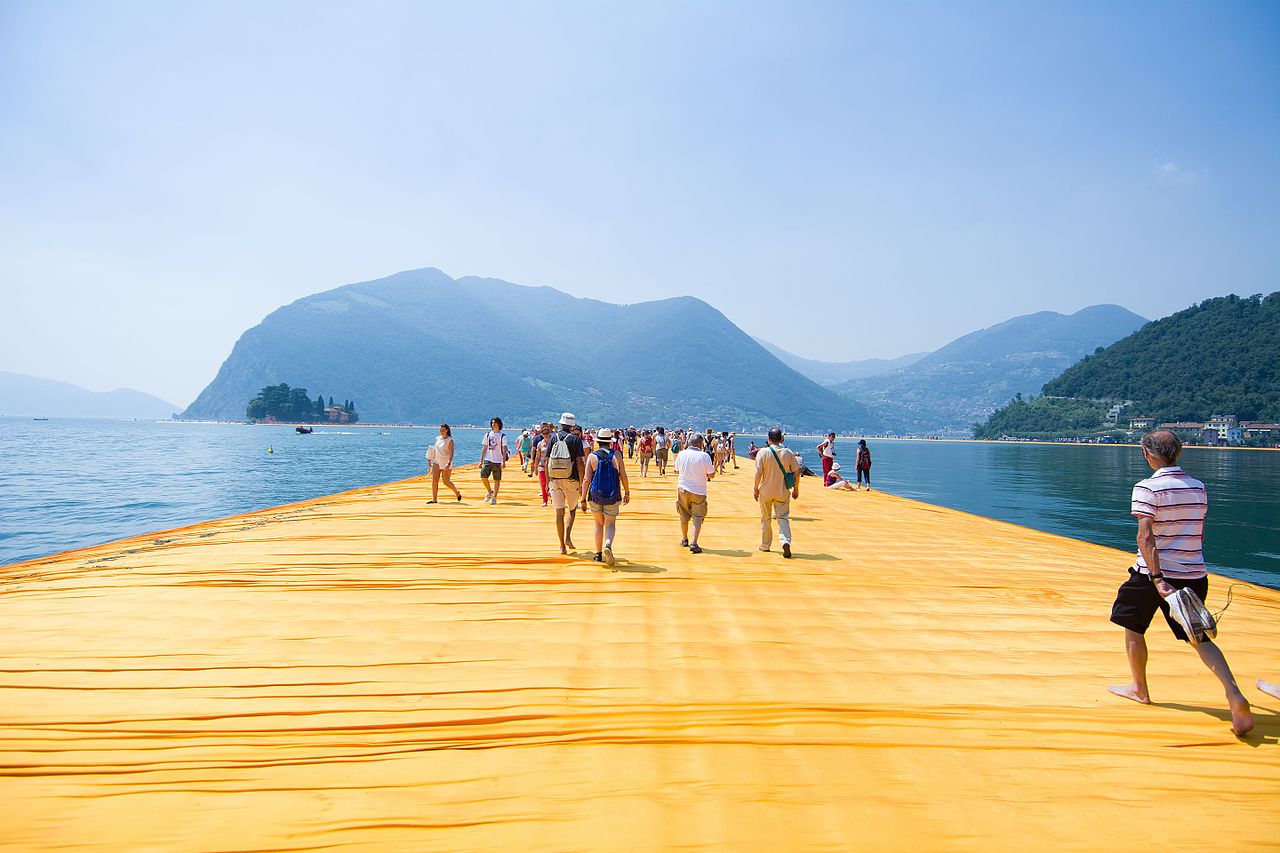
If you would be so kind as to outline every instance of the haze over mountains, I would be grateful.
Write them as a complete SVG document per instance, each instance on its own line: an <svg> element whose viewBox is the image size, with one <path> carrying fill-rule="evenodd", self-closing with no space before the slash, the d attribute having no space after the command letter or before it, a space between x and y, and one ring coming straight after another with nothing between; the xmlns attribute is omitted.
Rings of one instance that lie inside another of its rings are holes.
<svg viewBox="0 0 1280 853"><path fill-rule="evenodd" d="M1130 334L1146 322L1144 318L1116 305L1097 305L1066 315L1047 311L1026 315L965 335L931 353L912 354L893 360L874 359L837 363L806 359L760 341L783 361L818 382L868 405L880 418L888 431L901 434L968 434L971 426L1018 394L1039 394L1042 385L1087 355Z"/></svg>
<svg viewBox="0 0 1280 853"><path fill-rule="evenodd" d="M0 414L18 416L45 417L89 417L157 419L170 417L179 407L148 394L127 388L104 392L93 392L70 383L14 373L0 371Z"/></svg>
<svg viewBox="0 0 1280 853"><path fill-rule="evenodd" d="M820 384L828 386L837 385L853 379L882 375L911 365L929 353L913 353L890 359L875 358L842 362L829 362L806 358L787 351L761 338L754 339L785 364Z"/></svg>
<svg viewBox="0 0 1280 853"><path fill-rule="evenodd" d="M467 277L456 280L430 267L315 294L278 309L242 336L214 379L183 414L185 418L244 419L246 404L261 387L282 382L355 400L364 421L483 423L496 414L514 423L553 418L568 409L590 424L662 423L758 427L779 424L790 430L837 429L876 432L881 425L865 406L825 388L787 367L707 303L690 296L626 306L573 297L549 287L526 287L494 279Z"/></svg>
<svg viewBox="0 0 1280 853"><path fill-rule="evenodd" d="M973 426L1018 394L1038 394L1044 384L1087 355L1128 335L1147 323L1146 319L1118 305L1095 305L1068 315L1047 311L1021 316L961 337L904 368L878 376L851 380L835 387L838 392L870 407L891 432L910 434L931 433L969 435Z"/></svg>

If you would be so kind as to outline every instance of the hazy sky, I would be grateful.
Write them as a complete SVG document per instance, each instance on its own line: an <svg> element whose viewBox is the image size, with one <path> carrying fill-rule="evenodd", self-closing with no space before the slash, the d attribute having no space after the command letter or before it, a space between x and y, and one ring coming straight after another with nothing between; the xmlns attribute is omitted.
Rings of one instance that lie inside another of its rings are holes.
<svg viewBox="0 0 1280 853"><path fill-rule="evenodd" d="M918 351L1024 312L1115 302L1155 318L1209 296L1280 289L1280 3L808 2L552 3L0 2L0 368L104 388L132 386L185 406L211 378L239 335L274 308L315 291L427 265L625 303L690 293L712 303L745 329L806 356L840 360Z"/></svg>

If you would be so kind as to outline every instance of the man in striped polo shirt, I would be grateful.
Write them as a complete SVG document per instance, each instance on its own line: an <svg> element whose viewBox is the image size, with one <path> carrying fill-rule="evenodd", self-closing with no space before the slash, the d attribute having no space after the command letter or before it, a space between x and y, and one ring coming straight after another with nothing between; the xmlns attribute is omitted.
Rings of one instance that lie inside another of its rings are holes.
<svg viewBox="0 0 1280 853"><path fill-rule="evenodd" d="M1150 704L1146 672L1148 653L1144 635L1158 609L1162 612L1176 639L1189 640L1182 627L1172 618L1165 597L1187 586L1203 600L1207 599L1208 581L1202 550L1204 521L1207 510L1207 494L1204 484L1176 465L1183 446L1174 433L1160 430L1143 436L1142 451L1154 474L1133 487L1131 512L1138 520L1137 542L1139 551L1135 565L1129 569L1129 578L1119 587L1110 620L1125 629L1125 645L1133 683L1109 688L1113 694L1144 704ZM1249 704L1241 692L1220 649L1208 638L1195 646L1203 662L1222 682L1231 711L1233 731L1238 735L1246 734L1254 725Z"/></svg>

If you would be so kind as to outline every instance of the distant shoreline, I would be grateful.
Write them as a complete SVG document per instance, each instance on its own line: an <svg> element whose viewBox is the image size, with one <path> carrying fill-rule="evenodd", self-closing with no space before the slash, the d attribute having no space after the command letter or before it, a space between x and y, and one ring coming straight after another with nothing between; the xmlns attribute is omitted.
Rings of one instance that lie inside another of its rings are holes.
<svg viewBox="0 0 1280 853"><path fill-rule="evenodd" d="M1140 448L1140 444L1126 443L1073 442L1003 440L947 438L895 437L876 436L865 434L837 434L837 441L843 439L848 440L865 439L869 442L876 441L936 443L989 444L1010 446L1021 445L1039 445L1061 447L1111 447ZM1280 448L1270 447L1217 446L1203 445L1184 445L1184 450L1245 451L1276 451ZM786 439L813 439L822 440L826 438L826 434L787 434ZM752 437L766 437L761 433L738 433L739 436Z"/></svg>
<svg viewBox="0 0 1280 853"><path fill-rule="evenodd" d="M256 423L243 421L198 420L179 419L158 419L157 423L204 425L231 425L255 427L260 426L286 426L374 428L420 429L431 429L439 427L433 424L378 423L366 422L347 423L331 422L284 422ZM458 424L454 426L459 429L488 429L484 427Z"/></svg>
<svg viewBox="0 0 1280 853"><path fill-rule="evenodd" d="M863 438L872 441L1014 445L1036 445L1066 447L1116 447L1141 448L1137 443L1062 442L1037 440L1012 440L905 437L888 437L863 434L837 434L837 440ZM209 425L274 426L346 427L365 428L428 429L436 428L436 424L370 423L309 423L295 422L253 423L241 421L195 420L157 419L158 423ZM1184 450L1243 451L1280 451L1279 447L1269 447L1216 446L1208 445L1185 445ZM825 440L826 434L788 434L787 438ZM484 425L454 424L453 429L489 429ZM738 437L765 438L765 433L739 432Z"/></svg>

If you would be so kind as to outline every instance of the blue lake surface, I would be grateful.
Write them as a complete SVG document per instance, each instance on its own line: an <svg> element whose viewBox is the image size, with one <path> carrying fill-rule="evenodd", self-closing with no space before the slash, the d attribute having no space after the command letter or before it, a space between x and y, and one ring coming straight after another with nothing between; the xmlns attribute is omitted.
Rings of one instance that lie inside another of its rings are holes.
<svg viewBox="0 0 1280 853"><path fill-rule="evenodd" d="M0 564L418 475L425 471L424 451L437 433L435 428L317 427L314 435L297 435L292 427L75 419L41 420L0 417ZM872 440L874 485L887 492L1126 550L1134 549L1135 521L1128 515L1131 486L1149 472L1138 450L1126 447ZM1190 448L1182 465L1208 484L1211 510L1206 530L1206 558L1217 572L1280 588L1280 452L1232 451ZM477 461L482 430L456 430L458 464ZM816 440L794 438L787 441L817 468ZM842 438L836 447L841 460L852 462L854 441ZM479 482L462 474L460 486L478 496ZM749 437L742 437L738 449L745 454Z"/></svg>

